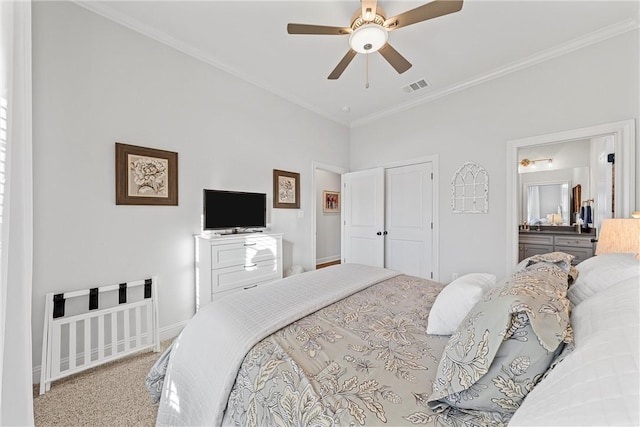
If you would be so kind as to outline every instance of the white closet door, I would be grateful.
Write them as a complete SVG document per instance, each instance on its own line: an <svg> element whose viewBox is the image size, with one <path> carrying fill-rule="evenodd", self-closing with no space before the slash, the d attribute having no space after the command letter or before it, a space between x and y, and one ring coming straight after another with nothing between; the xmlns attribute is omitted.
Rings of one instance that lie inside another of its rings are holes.
<svg viewBox="0 0 640 427"><path fill-rule="evenodd" d="M432 242L433 236L432 224L433 218L433 199L432 162L385 169L385 267L411 275L429 279L432 278L433 266Z"/></svg>
<svg viewBox="0 0 640 427"><path fill-rule="evenodd" d="M384 169L377 168L357 172L347 173L342 176L343 198L344 241L343 262L348 263L356 263L384 267Z"/></svg>

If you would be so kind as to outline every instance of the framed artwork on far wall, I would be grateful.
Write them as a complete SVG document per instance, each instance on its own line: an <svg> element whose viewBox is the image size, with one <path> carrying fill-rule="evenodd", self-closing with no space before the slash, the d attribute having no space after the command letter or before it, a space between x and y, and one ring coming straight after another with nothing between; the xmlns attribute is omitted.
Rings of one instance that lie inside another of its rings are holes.
<svg viewBox="0 0 640 427"><path fill-rule="evenodd" d="M169 151L116 143L116 205L178 205L178 153Z"/></svg>
<svg viewBox="0 0 640 427"><path fill-rule="evenodd" d="M330 191L324 190L323 193L323 212L328 213L336 213L340 212L340 192Z"/></svg>
<svg viewBox="0 0 640 427"><path fill-rule="evenodd" d="M273 208L285 208L300 209L300 174L298 173L273 169Z"/></svg>

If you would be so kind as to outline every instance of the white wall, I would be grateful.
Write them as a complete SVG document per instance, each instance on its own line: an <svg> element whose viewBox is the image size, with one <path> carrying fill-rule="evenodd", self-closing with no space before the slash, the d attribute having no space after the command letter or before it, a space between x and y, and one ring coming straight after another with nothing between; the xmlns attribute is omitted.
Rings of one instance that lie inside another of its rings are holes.
<svg viewBox="0 0 640 427"><path fill-rule="evenodd" d="M313 161L348 166L349 129L320 117L256 87L70 3L35 2L33 6L34 214L33 365L39 365L45 292L66 291L159 275L160 327L165 329L189 319L194 311L193 235L199 232L202 188L267 192L271 206L272 168L301 173L301 210L310 209L312 193L310 172ZM115 206L115 141L179 152L179 207ZM309 265L311 215L299 219L297 209L269 209L268 217L273 229L285 233L285 269L292 264Z"/></svg>
<svg viewBox="0 0 640 427"><path fill-rule="evenodd" d="M351 170L361 170L390 162L437 154L440 160L440 280L447 281L453 272L487 271L503 277L507 268L505 257L506 185L506 141L515 139L629 119L638 119L638 74L638 31L634 31L517 72L352 129L351 138ZM475 161L486 169L489 175L489 212L485 214L453 214L450 209L450 184L453 173L464 161Z"/></svg>
<svg viewBox="0 0 640 427"><path fill-rule="evenodd" d="M341 230L340 223L340 213L327 212L323 212L323 191L333 191L340 192L341 175L324 170L316 169L316 264L334 261L340 259Z"/></svg>
<svg viewBox="0 0 640 427"><path fill-rule="evenodd" d="M522 148L518 150L518 160L527 159L531 160L546 158L552 158L552 163L550 166L545 162L530 165L525 167L520 165L518 167L518 174L536 173L543 171L577 168L590 166L590 140L581 139L583 140L572 141L527 148Z"/></svg>

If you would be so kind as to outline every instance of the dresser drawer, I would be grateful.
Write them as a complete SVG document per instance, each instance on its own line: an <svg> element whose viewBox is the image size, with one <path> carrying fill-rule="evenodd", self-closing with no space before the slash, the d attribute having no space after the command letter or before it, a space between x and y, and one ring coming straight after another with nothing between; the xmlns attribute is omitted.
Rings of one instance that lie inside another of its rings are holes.
<svg viewBox="0 0 640 427"><path fill-rule="evenodd" d="M593 248L593 244L590 237L581 238L572 236L555 236L555 246L566 246L588 248Z"/></svg>
<svg viewBox="0 0 640 427"><path fill-rule="evenodd" d="M211 246L211 268L214 269L232 266L241 266L253 264L257 262L279 258L278 249L278 243L276 239L268 236L251 236L244 238L233 239L223 244L215 244Z"/></svg>
<svg viewBox="0 0 640 427"><path fill-rule="evenodd" d="M282 233L264 233L239 234L220 236L207 236L199 235L195 236L196 245L195 249L196 255L195 269L196 275L196 311L213 300L232 293L241 291L245 288L253 287L282 277Z"/></svg>
<svg viewBox="0 0 640 427"><path fill-rule="evenodd" d="M245 287L253 287L258 283L276 279L282 277L278 267L278 260L273 259L271 260L255 262L250 264L221 268L212 270L211 277L211 294L215 293Z"/></svg>

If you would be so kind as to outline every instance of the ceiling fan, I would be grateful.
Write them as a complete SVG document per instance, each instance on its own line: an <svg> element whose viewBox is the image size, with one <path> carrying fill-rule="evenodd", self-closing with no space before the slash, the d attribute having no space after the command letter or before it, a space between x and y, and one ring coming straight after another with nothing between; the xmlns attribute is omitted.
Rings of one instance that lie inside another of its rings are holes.
<svg viewBox="0 0 640 427"><path fill-rule="evenodd" d="M287 28L288 34L317 35L349 35L349 50L327 78L331 80L338 79L357 53L372 53L378 51L400 75L413 65L408 61L388 43L388 33L399 28L441 16L456 12L462 9L463 0L436 0L387 19L384 10L377 5L377 0L361 0L361 8L353 14L350 27L338 27L319 25L288 23Z"/></svg>

